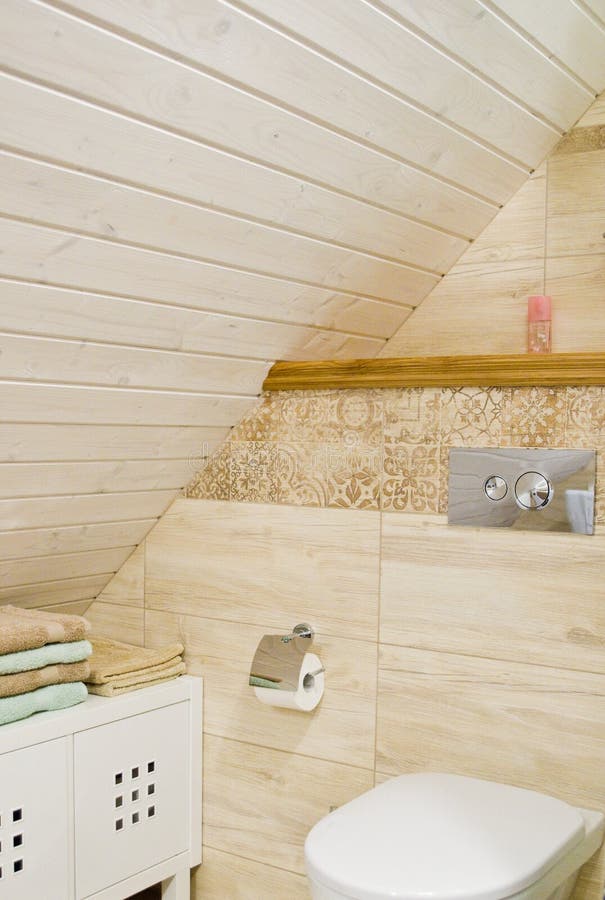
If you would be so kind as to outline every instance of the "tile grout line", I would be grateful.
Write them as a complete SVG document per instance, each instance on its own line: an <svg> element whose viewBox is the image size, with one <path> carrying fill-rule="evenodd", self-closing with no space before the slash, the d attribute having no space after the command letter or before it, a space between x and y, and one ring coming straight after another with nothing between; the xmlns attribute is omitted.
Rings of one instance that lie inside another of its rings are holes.
<svg viewBox="0 0 605 900"><path fill-rule="evenodd" d="M382 577L383 529L383 520L384 514L383 501L385 447L385 433L386 425L385 416L384 397L381 401L381 463L379 498L379 523L378 548L377 613L376 652L375 698L374 705L374 748L373 771L373 785L376 786L377 755L378 741L378 713L379 691L380 647L381 607Z"/></svg>

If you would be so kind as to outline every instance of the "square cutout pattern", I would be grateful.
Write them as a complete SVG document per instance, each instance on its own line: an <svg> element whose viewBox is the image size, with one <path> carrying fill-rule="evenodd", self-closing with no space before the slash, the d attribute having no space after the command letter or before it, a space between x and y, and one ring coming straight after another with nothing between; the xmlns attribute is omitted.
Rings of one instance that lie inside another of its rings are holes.
<svg viewBox="0 0 605 900"><path fill-rule="evenodd" d="M129 826L141 825L145 820L156 817L156 805L142 806L141 797L149 797L156 794L156 781L154 780L157 768L155 760L149 760L144 765L138 764L127 767L123 770L114 773L113 786L124 786L124 793L113 795L114 810L119 810L119 817L114 819L114 828L116 832L123 831Z"/></svg>
<svg viewBox="0 0 605 900"><path fill-rule="evenodd" d="M25 841L25 836L23 828L24 812L23 807L15 807L7 813L0 813L0 880L4 881L11 875L17 876L24 870L25 862L23 852Z"/></svg>

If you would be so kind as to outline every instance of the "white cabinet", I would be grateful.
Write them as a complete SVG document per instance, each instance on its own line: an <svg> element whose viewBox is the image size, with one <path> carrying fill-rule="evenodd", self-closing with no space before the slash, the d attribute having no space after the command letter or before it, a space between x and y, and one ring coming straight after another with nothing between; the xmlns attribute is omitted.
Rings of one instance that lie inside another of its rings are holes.
<svg viewBox="0 0 605 900"><path fill-rule="evenodd" d="M189 869L201 861L201 680L184 676L172 682L113 698L89 697L85 703L69 710L40 714L24 721L0 728L0 900L86 900L120 900L161 880L166 898L181 900L189 897Z"/></svg>
<svg viewBox="0 0 605 900"><path fill-rule="evenodd" d="M67 738L60 738L21 750L16 750L0 757L0 897L12 900L30 900L43 897L47 900L66 900L65 888L70 876L70 809L69 742Z"/></svg>

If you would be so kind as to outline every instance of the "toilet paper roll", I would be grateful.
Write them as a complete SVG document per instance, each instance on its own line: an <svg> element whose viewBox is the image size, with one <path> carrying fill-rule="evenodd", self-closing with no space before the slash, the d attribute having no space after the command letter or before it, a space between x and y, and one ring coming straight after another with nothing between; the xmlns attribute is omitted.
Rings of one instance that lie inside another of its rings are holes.
<svg viewBox="0 0 605 900"><path fill-rule="evenodd" d="M319 658L314 653L305 653L303 658L299 676L297 691L283 691L275 689L260 687L254 687L255 696L263 703L271 706L294 709L302 711L311 711L317 706L323 696L324 688L324 673L310 675L323 667Z"/></svg>

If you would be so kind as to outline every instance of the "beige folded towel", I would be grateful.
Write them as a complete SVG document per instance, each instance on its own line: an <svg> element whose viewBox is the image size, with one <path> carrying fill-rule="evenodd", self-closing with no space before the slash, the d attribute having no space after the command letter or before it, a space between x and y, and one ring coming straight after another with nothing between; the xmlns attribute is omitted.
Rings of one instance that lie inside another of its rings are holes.
<svg viewBox="0 0 605 900"><path fill-rule="evenodd" d="M182 644L177 643L157 649L139 647L110 640L93 638L91 642L93 647L93 653L89 659L90 667L90 675L86 682L90 684L104 684L114 680L118 676L124 676L129 674L135 677L153 672L168 663L176 664L184 648Z"/></svg>
<svg viewBox="0 0 605 900"><path fill-rule="evenodd" d="M83 640L90 631L90 625L87 620L79 616L46 612L36 609L23 609L9 605L0 606L0 654L12 653L41 647L50 643L62 643Z"/></svg>
<svg viewBox="0 0 605 900"><path fill-rule="evenodd" d="M37 669L0 676L0 697L14 696L36 690L41 687L51 685L85 681L89 673L89 666L87 661L74 663L50 665Z"/></svg>
<svg viewBox="0 0 605 900"><path fill-rule="evenodd" d="M139 689L151 686L171 680L186 672L186 665L181 661L179 661L168 667L162 672L155 675L146 675L144 674L136 675L128 681L124 680L116 683L113 679L109 682L102 684L94 684L88 683L87 686L90 693L108 697L115 696Z"/></svg>

